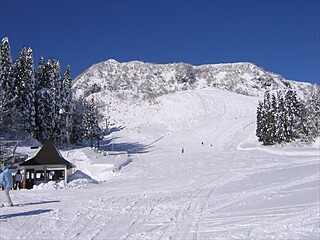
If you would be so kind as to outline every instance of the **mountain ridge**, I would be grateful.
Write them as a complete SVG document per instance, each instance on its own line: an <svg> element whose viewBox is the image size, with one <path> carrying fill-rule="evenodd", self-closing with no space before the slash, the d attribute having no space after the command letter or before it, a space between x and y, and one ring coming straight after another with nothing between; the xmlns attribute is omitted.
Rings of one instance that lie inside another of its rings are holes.
<svg viewBox="0 0 320 240"><path fill-rule="evenodd" d="M74 79L73 87L76 91L78 95L82 95L86 97L102 91L107 92L117 92L117 96L125 99L130 98L147 100L153 102L159 96L177 91L197 89L209 87L214 87L249 96L258 96L263 94L267 90L286 90L290 89L307 94L313 86L311 83L299 82L286 79L279 74L270 72L250 62L223 63L215 64L207 64L195 66L187 63L169 63L165 64L151 63L139 61L119 62L113 59L94 64Z"/></svg>

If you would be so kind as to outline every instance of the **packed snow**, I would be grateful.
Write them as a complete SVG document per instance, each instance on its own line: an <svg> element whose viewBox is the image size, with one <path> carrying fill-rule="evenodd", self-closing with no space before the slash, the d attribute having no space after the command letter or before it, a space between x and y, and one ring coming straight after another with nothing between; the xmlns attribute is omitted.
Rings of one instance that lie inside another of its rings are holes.
<svg viewBox="0 0 320 240"><path fill-rule="evenodd" d="M259 99L212 88L179 92L160 97L155 105L142 104L131 106L124 103L118 104L110 114L113 125L108 135L101 141L99 150L79 147L60 150L64 157L76 165L73 175L68 183L61 182L44 184L35 187L31 190L15 190L10 193L15 206L0 208L0 240L27 239L133 239L304 239L319 240L320 234L319 180L320 182L319 139L311 146L305 146L294 143L281 146L262 146L255 136L256 107ZM30 147L21 147L18 150L32 155Z"/></svg>

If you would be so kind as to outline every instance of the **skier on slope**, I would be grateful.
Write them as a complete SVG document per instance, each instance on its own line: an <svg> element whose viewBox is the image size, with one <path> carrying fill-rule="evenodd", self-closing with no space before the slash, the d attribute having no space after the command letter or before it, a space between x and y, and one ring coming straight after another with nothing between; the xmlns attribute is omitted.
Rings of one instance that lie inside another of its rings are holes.
<svg viewBox="0 0 320 240"><path fill-rule="evenodd" d="M2 206L7 206L9 207L13 205L11 198L9 193L11 189L13 186L13 180L12 175L8 168L4 166L5 167L2 167L3 172L0 175L0 185L3 185L4 188L5 198L7 201L7 203L5 204L0 205Z"/></svg>

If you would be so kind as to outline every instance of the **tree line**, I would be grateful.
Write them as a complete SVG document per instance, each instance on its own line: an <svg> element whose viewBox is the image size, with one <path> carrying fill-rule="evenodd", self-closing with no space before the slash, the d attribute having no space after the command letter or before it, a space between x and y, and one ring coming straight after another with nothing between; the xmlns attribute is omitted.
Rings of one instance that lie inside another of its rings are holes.
<svg viewBox="0 0 320 240"><path fill-rule="evenodd" d="M84 98L75 99L72 89L71 67L68 65L62 75L61 71L60 62L55 59L51 59L45 60L42 56L36 69L34 65L32 48L23 47L19 53L19 57L14 62L12 57L9 40L6 36L1 42L0 63L0 130L2 134L18 134L25 133L43 143L47 139L51 139L57 144L61 144L66 143L67 139L71 143L80 144L85 138L99 138L101 134L101 130L98 124L98 116L97 111L93 98L89 104Z"/></svg>
<svg viewBox="0 0 320 240"><path fill-rule="evenodd" d="M263 101L260 101L257 108L257 122L256 135L261 142L265 145L270 145L291 142L299 139L305 142L310 143L314 141L316 137L319 137L320 133L319 129L320 117L320 96L319 89L315 86L312 93L304 101L299 98L296 92L292 90L271 92L265 92Z"/></svg>

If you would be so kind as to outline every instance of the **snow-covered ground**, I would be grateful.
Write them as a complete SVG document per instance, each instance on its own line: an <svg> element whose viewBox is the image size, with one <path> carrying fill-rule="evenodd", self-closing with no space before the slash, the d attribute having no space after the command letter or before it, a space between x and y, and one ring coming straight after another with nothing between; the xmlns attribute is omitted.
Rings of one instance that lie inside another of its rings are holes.
<svg viewBox="0 0 320 240"><path fill-rule="evenodd" d="M77 166L74 180L66 185L60 183L43 185L31 190L11 191L12 200L19 205L9 208L0 208L0 240L23 239L150 239L319 239L320 232L319 183L320 177L319 140L312 146L298 146L292 145L266 147L257 142L255 135L255 116L258 99L235 94L225 91L210 88L199 90L179 92L161 97L157 105L126 106L119 104L111 117L115 124L112 129L112 133L102 141L101 148L105 152L98 153L86 148L76 148L69 151L62 151L63 155ZM106 153L120 153L114 156Z"/></svg>

